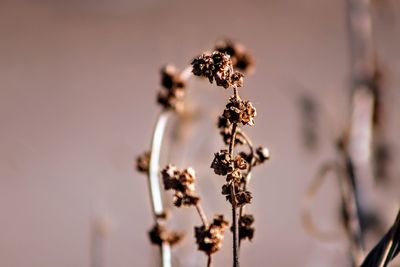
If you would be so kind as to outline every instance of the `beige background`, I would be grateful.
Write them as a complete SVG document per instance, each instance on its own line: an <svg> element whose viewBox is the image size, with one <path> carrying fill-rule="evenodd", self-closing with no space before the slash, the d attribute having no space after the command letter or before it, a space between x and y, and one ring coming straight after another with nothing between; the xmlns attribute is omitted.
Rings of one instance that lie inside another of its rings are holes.
<svg viewBox="0 0 400 267"><path fill-rule="evenodd" d="M256 236L252 244L244 244L242 254L243 266L342 266L346 260L346 243L337 223L337 189L335 180L331 178L319 194L314 214L322 228L338 231L339 243L326 244L315 240L306 234L300 223L299 214L302 195L320 163L333 158L332 140L345 125L348 114L348 98L349 78L344 1L319 0L177 1L78 0L70 1L11 1L0 0L0 267L83 267L92 265L91 247L93 236L93 225L100 221L107 229L100 248L103 267L157 266L157 249L149 244L146 234L152 223L145 178L134 172L133 163L136 156L148 147L151 131L159 109L155 104L155 94L159 87L159 66L171 61L183 69L192 57L211 47L217 38L228 36L238 39L255 53L257 71L246 79L242 95L252 100L258 109L257 125L249 131L255 142L269 146L272 156L271 162L257 170L252 185L254 202L249 209L257 214ZM208 165L214 152L222 145L210 122L221 110L229 92L194 81L192 93L207 103L208 116L190 132L202 137L189 140L182 152L175 150L176 161L199 168L199 187L208 216L217 211L229 214L229 208L218 193L222 181L212 175ZM398 159L400 124L399 90L400 80L400 6L397 0L386 0L374 6L374 22L377 47L387 74L386 111L387 124L385 135ZM321 142L318 152L308 154L301 145L300 118L297 97L303 92L312 93L322 106L317 127ZM386 225L393 219L399 192L399 159L391 165L392 182L388 185L377 187L376 196L369 196L369 201L386 215ZM174 254L180 266L205 266L205 257L194 250L190 231L184 245L177 248ZM181 210L171 224L177 228L200 223L192 210ZM219 266L230 265L230 235L226 235L226 247L214 258Z"/></svg>

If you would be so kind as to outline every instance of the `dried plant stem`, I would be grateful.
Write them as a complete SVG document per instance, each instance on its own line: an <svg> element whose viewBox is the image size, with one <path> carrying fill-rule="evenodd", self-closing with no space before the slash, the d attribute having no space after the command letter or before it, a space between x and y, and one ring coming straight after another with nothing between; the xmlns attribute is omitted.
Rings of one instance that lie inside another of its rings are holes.
<svg viewBox="0 0 400 267"><path fill-rule="evenodd" d="M156 224L159 224L161 219L165 216L165 210L162 201L160 185L159 176L159 165L160 155L165 128L168 120L168 113L163 111L160 114L157 120L154 130L151 147L149 168L148 179L150 196L152 205L152 209L154 218ZM172 267L171 257L171 248L169 242L163 242L160 247L161 259L161 267Z"/></svg>
<svg viewBox="0 0 400 267"><path fill-rule="evenodd" d="M235 267L239 267L239 242L240 244L239 237L239 214L236 201L235 194L235 185L232 181L231 186L231 192L232 212L232 216L233 238L233 266ZM231 158L233 158L233 150L235 143L236 136L237 130L237 123L233 123L232 128L231 137L229 145L228 153L229 153ZM234 97L239 100L239 96L238 91L236 87L233 88L234 92Z"/></svg>
<svg viewBox="0 0 400 267"><path fill-rule="evenodd" d="M233 265L234 267L238 267L240 266L239 261L239 242L240 244L239 237L239 211L236 204L235 193L235 187L233 182L231 185L231 189L232 195L231 193L232 209L232 216L233 236Z"/></svg>

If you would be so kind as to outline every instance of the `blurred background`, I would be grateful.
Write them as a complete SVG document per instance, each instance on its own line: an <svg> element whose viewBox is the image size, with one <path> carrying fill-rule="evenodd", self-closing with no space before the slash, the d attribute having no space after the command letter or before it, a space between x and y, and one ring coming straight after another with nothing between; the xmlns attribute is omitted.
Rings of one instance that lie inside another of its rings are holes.
<svg viewBox="0 0 400 267"><path fill-rule="evenodd" d="M154 123L160 109L154 99L160 86L159 68L166 63L173 63L182 70L193 57L212 48L216 40L226 37L239 41L254 53L256 68L252 75L246 76L241 95L253 102L257 109L256 126L246 129L256 145L266 145L271 151L271 161L256 170L250 188L255 198L248 209L256 215L256 235L252 242L243 244L241 256L243 266L346 266L348 259L346 237L339 220L339 189L335 177L330 176L317 194L312 206L313 219L320 228L337 233L338 239L334 242L322 242L306 233L300 219L301 202L308 186L323 163L335 159L335 142L349 122L350 111L351 77L345 1L313 0L184 1L134 0L0 0L0 266L9 267L99 267L158 266L158 249L150 244L146 233L153 224L146 179L135 171L135 157L149 147ZM400 3L395 0L373 0L372 5L374 41L384 77L382 97L383 127L380 136L388 144L386 152L387 162L385 177L375 183L374 192L364 195L367 204L380 215L381 229L368 240L367 249L371 248L393 221L399 204L400 186L400 143L398 139L400 130ZM207 215L222 212L229 216L229 206L219 193L223 180L213 175L209 165L215 152L224 146L214 126L216 116L221 112L230 92L203 82L192 81L189 97L202 114L190 127L180 149L172 149L172 161L178 164L191 165L199 172L199 189ZM196 250L191 226L201 223L192 209L174 210L176 216L171 218L173 228L188 231L186 240L174 249L174 262L179 266L205 266L205 256ZM231 235L227 231L224 248L215 257L215 266L225 266L231 262ZM311 103L311 117L305 102Z"/></svg>

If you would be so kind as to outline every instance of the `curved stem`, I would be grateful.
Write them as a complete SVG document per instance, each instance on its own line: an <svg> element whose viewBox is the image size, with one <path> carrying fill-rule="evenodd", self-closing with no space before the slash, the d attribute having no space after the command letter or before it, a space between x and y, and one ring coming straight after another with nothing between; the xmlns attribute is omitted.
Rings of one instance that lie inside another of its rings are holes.
<svg viewBox="0 0 400 267"><path fill-rule="evenodd" d="M156 223L159 223L160 219L165 218L165 211L162 200L161 193L159 177L159 165L161 148L165 130L168 119L168 114L164 111L160 113L155 126L153 135L152 140L150 158L148 178L150 196L151 200L153 216ZM171 267L172 265L171 258L172 260L171 252L171 248L169 242L163 242L160 247L161 259L161 267Z"/></svg>
<svg viewBox="0 0 400 267"><path fill-rule="evenodd" d="M160 155L164 133L168 118L168 113L162 111L157 120L154 130L152 141L150 157L149 170L149 185L152 207L153 214L156 221L159 217L164 215L165 212L162 201L159 177L159 167Z"/></svg>

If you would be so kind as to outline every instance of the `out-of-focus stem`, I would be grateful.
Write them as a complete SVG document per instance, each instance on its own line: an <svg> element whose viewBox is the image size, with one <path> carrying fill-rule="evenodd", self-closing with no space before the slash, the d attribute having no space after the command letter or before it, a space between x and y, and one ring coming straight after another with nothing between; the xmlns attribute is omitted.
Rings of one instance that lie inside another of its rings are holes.
<svg viewBox="0 0 400 267"><path fill-rule="evenodd" d="M205 227L208 227L208 223L207 218L202 207L198 202L195 206L200 218L202 222Z"/></svg>
<svg viewBox="0 0 400 267"><path fill-rule="evenodd" d="M152 205L152 209L154 218L156 224L158 224L161 218L165 217L165 211L162 200L161 193L159 177L159 166L162 143L164 136L165 129L168 119L168 113L164 111L159 114L154 130L151 147L149 169L148 179L149 185L150 196ZM161 267L171 267L172 265L171 258L172 260L171 252L171 248L169 242L163 242L160 247L161 259Z"/></svg>
<svg viewBox="0 0 400 267"><path fill-rule="evenodd" d="M165 213L162 201L160 185L159 176L159 167L160 155L164 133L168 118L168 113L164 111L160 113L160 114L155 125L151 148L149 168L149 185L153 214L156 220Z"/></svg>
<svg viewBox="0 0 400 267"><path fill-rule="evenodd" d="M360 189L364 193L371 190L373 181L370 161L373 125L374 103L374 94L371 85L376 69L376 64L375 51L372 33L372 21L370 11L370 0L347 0L347 9L348 37L350 49L350 63L352 78L352 111L349 129L349 141L346 153L347 168L351 167L352 171L347 170L346 180L341 183L347 187L343 190L345 194L343 198L348 200L344 205L349 216L347 229L350 233L353 259L353 263L358 267L364 257L363 243L364 235L360 225L361 203L358 192Z"/></svg>

